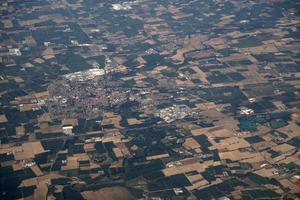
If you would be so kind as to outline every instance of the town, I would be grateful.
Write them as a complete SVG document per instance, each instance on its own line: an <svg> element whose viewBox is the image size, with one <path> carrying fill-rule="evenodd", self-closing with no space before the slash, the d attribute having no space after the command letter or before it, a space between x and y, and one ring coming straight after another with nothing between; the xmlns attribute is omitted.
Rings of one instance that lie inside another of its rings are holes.
<svg viewBox="0 0 300 200"><path fill-rule="evenodd" d="M300 2L284 0L229 0L225 1L217 0L166 1L150 0L121 1L117 0L43 0L25 1L9 0L0 2L1 15L0 22L0 199L58 199L63 200L84 199L88 200L173 199L216 199L220 200L235 199L300 199L300 64Z"/></svg>

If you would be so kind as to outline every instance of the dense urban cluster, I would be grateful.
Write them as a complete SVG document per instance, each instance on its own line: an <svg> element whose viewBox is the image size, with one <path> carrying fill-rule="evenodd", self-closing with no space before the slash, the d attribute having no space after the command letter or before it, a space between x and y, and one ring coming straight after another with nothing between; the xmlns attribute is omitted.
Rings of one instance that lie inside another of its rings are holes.
<svg viewBox="0 0 300 200"><path fill-rule="evenodd" d="M0 199L58 199L62 200L85 199L123 200L130 199L221 199L296 199L300 197L300 2L289 0L171 0L139 0L131 1L109 0L38 0L31 1L9 0L0 2Z"/></svg>

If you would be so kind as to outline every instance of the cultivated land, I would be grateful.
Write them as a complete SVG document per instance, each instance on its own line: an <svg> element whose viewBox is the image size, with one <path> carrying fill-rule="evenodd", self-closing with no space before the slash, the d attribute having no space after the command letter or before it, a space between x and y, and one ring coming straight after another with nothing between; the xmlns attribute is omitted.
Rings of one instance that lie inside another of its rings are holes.
<svg viewBox="0 0 300 200"><path fill-rule="evenodd" d="M299 1L285 0L231 0L227 1L215 0L164 0L108 1L90 0L45 0L23 1L0 1L0 199L102 199L106 200L131 199L300 199L300 42L300 6Z"/></svg>

